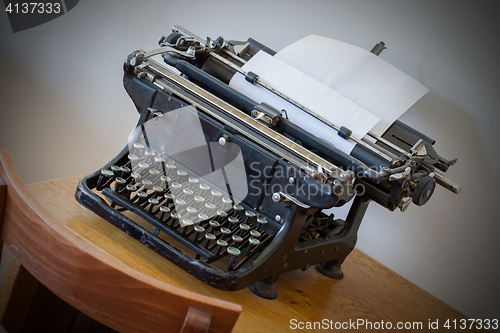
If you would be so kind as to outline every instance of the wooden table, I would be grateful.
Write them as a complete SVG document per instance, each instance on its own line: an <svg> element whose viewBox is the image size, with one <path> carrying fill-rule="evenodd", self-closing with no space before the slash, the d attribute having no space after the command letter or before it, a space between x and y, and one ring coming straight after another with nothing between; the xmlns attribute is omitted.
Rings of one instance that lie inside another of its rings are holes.
<svg viewBox="0 0 500 333"><path fill-rule="evenodd" d="M33 194L46 210L69 229L94 247L133 268L165 282L197 293L240 304L243 309L233 332L278 332L291 331L291 320L296 319L296 323L317 322L324 319L338 325L346 322L360 320L369 321L376 325L382 321L392 323L395 327L398 322L422 322L423 331L428 331L429 320L434 321L439 320L440 329L447 319L465 319L465 316L359 251L355 249L342 266L346 277L340 281L330 279L320 274L313 267L306 271L296 271L282 275L277 283L278 298L274 300L265 300L254 295L248 288L235 292L226 292L209 287L110 224L82 206L75 200L74 195L80 176L27 185ZM360 331L381 331L364 326L359 326ZM408 329L404 331L420 331Z"/></svg>

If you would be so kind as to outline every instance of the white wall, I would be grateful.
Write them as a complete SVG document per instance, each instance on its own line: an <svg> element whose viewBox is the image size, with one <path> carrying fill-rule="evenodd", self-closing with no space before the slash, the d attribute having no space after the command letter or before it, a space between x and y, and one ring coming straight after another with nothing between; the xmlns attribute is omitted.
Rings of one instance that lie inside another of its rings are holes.
<svg viewBox="0 0 500 333"><path fill-rule="evenodd" d="M431 91L402 116L402 120L435 139L437 151L446 158L458 158L458 162L447 175L464 186L462 193L457 196L441 188L437 189L431 201L423 207L412 206L404 213L392 213L375 204L371 205L359 233L358 248L396 272L470 317L500 318L500 296L498 259L500 230L497 206L499 202L500 177L495 166L500 163L499 143L500 95L498 91L499 11L492 5L495 1L403 1L399 0L291 1L100 1L82 0L72 11L53 21L23 32L12 34L4 11L0 15L0 149L9 150L23 179L26 183L91 173L111 159L123 146L137 119L137 113L122 86L122 64L128 54L137 48L152 49L161 35L167 35L172 25L178 24L199 35L243 40L250 36L277 50L304 36L315 34L335 38L369 50L382 39L389 48L380 56L426 85Z"/></svg>

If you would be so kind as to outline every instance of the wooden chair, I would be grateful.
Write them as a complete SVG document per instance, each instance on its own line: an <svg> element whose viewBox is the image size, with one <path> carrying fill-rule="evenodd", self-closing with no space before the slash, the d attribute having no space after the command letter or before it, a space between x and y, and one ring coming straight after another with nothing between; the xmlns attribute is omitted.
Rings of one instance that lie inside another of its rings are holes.
<svg viewBox="0 0 500 333"><path fill-rule="evenodd" d="M14 256L38 281L63 300L88 316L113 329L122 332L231 332L241 311L241 306L184 290L155 279L129 267L94 248L77 236L46 212L33 197L21 180L8 153L1 150L0 155L0 231L1 239L8 247Z"/></svg>

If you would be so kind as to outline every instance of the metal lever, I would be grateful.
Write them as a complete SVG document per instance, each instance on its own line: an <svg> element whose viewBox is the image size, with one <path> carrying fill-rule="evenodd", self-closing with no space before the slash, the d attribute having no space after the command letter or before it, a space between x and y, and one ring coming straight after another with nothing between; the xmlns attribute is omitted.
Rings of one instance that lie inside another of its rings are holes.
<svg viewBox="0 0 500 333"><path fill-rule="evenodd" d="M411 169L412 168L408 167L403 171L405 172L393 174L389 176L389 181L394 181L406 178L410 175L411 171Z"/></svg>
<svg viewBox="0 0 500 333"><path fill-rule="evenodd" d="M415 145L410 149L410 152L411 156L415 156L415 155L419 156L423 156L427 155L427 151L424 143L422 139L419 139Z"/></svg>
<svg viewBox="0 0 500 333"><path fill-rule="evenodd" d="M401 211L401 212L405 212L411 203L412 201L412 199L411 198L401 202L399 206L399 207Z"/></svg>
<svg viewBox="0 0 500 333"><path fill-rule="evenodd" d="M462 188L462 186L451 180L434 170L434 177L437 183L442 186L454 193L459 194Z"/></svg>
<svg viewBox="0 0 500 333"><path fill-rule="evenodd" d="M170 46L163 46L165 47L158 48L151 51L145 52L141 52L137 53L135 57L131 59L130 64L133 66L137 66L141 64L144 60L156 55L164 53L174 53L181 56L188 58L195 58L195 55L193 53L189 53L182 51L176 49Z"/></svg>
<svg viewBox="0 0 500 333"><path fill-rule="evenodd" d="M277 192L272 195L272 199L275 203L282 202L292 202L298 206L307 209L311 207L301 202L295 198L281 191L278 192Z"/></svg>

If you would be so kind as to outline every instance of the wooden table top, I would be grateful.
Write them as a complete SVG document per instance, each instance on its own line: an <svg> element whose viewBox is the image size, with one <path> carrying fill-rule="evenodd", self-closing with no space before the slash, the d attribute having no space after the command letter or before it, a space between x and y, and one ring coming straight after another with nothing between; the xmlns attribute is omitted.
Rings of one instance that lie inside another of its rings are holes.
<svg viewBox="0 0 500 333"><path fill-rule="evenodd" d="M209 287L82 206L76 200L74 196L78 181L83 177L79 176L27 185L34 196L49 213L69 229L97 249L129 266L154 278L193 292L240 304L243 310L233 332L277 332L292 331L293 323L322 322L333 326L343 324L345 328L350 321L364 320L372 323L373 327L361 325L357 328L361 331L377 331L377 324L390 322L395 329L398 322L421 322L424 331L428 331L429 319L433 322L439 320L440 331L448 318L453 326L453 321L467 318L457 311L356 249L347 258L343 266L345 276L344 280L332 280L322 275L312 267L306 271L296 271L284 274L279 279L277 283L278 298L274 300L265 300L254 295L248 288L235 292L226 292ZM405 329L402 331L423 331L414 329ZM350 326L346 331L352 331L354 326Z"/></svg>

